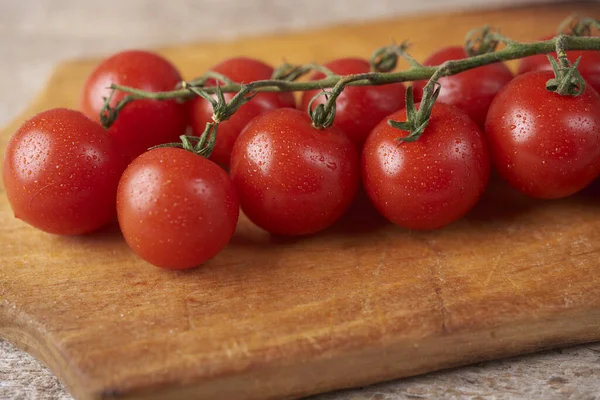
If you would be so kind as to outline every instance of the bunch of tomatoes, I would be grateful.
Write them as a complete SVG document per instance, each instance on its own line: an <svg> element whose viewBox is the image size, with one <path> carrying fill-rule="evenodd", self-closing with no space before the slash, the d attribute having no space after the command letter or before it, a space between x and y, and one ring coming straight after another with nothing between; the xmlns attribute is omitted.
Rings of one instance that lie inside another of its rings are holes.
<svg viewBox="0 0 600 400"><path fill-rule="evenodd" d="M503 63L491 64L439 79L441 90L423 134L417 141L401 141L410 133L393 127L387 121L407 121L404 83L375 86L348 86L337 99L333 127L316 129L306 111L318 90L300 93L298 102L293 93L259 92L227 120L218 124L215 145L209 158L181 148L153 146L176 141L185 132L199 137L213 117L212 103L199 96L187 101L138 99L126 105L108 130L99 125L100 117L111 82L152 92L170 91L183 81L175 66L161 56L147 51L123 51L103 61L86 80L79 110L49 109L26 121L12 137L5 152L3 177L6 194L16 217L41 230L59 235L78 235L99 229L117 217L124 238L134 252L155 266L171 269L193 268L212 258L228 244L236 228L240 208L254 224L275 235L310 235L328 228L347 212L359 190L364 190L377 210L390 221L404 228L421 230L438 229L464 216L477 202L488 184L492 165L511 186L530 196L549 199L569 196L588 186L600 173L600 51L570 52L571 62L582 55L578 69L588 85L580 96L559 95L546 89L546 82L555 77L545 54L522 59L516 78ZM272 78L273 67L251 58L231 58L210 69L239 84ZM339 76L370 72L370 62L359 58L342 58L323 65ZM433 54L423 65L433 65L467 57L463 47L448 47ZM425 82L414 82L412 89L417 100L421 96ZM114 107L126 94L117 91L109 101ZM315 107L326 99L320 96L309 107ZM321 79L324 75L316 72L310 79ZM235 94L226 93L226 101Z"/></svg>

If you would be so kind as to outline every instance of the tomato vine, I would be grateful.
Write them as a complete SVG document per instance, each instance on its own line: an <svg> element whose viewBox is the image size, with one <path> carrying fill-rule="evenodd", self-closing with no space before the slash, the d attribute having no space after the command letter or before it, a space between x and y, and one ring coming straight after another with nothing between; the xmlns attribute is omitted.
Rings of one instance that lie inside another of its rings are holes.
<svg viewBox="0 0 600 400"><path fill-rule="evenodd" d="M100 118L103 125L108 128L117 118L122 107L135 100L144 99L186 101L197 96L209 100L214 108L213 121L208 122L201 140L192 139L176 144L172 143L167 145L187 148L205 156L210 154L219 123L228 119L244 104L259 92L285 92L322 90L313 97L326 96L326 101L313 108L309 105L308 112L316 128L322 129L333 126L336 109L336 100L347 86L383 85L407 81L430 80L425 86L418 112L414 104L411 93L407 93L407 107L415 112L408 113L408 121L388 121L395 128L409 131L409 136L403 136L402 141L412 141L418 139L426 126L434 103L439 92L438 79L494 63L524 58L530 56L557 52L559 61L551 60L556 77L548 82L548 89L563 95L576 95L582 92L585 84L574 65L566 59L566 50L600 50L600 37L583 36L600 27L600 22L594 19L569 17L561 25L559 29L564 31L568 26L569 35L562 33L551 39L530 43L523 43L512 40L487 26L473 30L467 34L466 43L467 58L449 61L433 66L422 66L408 52L408 42L386 46L375 51L371 59L371 72L342 76L334 73L326 67L315 64L299 65L284 64L275 70L271 79L259 80L242 84L210 71L202 77L190 82L183 81L172 91L152 92L115 84L110 85L113 94L118 91L128 94L115 106L109 107L110 97L106 99ZM296 81L314 70L324 74L323 78L310 81ZM400 57L408 61L409 69L393 72ZM228 103L224 100L223 93L235 93ZM504 44L504 49L497 50L499 43ZM207 85L209 80L217 84ZM196 143L190 146L190 140Z"/></svg>

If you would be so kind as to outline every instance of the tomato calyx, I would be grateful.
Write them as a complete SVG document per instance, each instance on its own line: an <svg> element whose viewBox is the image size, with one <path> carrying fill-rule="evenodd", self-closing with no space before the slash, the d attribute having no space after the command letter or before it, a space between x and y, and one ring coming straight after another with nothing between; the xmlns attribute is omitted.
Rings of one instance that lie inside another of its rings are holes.
<svg viewBox="0 0 600 400"><path fill-rule="evenodd" d="M557 34L566 33L569 35L580 37L585 36L591 36L593 29L600 30L600 21L596 20L592 18L584 17L583 18L576 15L571 15L564 20L559 26Z"/></svg>
<svg viewBox="0 0 600 400"><path fill-rule="evenodd" d="M370 60L371 67L372 71L379 72L391 72L396 68L398 57L402 57L410 66L410 68L423 68L423 65L420 63L407 52L410 47L410 43L406 40L399 45L395 43L391 45L382 47L374 52Z"/></svg>
<svg viewBox="0 0 600 400"><path fill-rule="evenodd" d="M275 69L272 75L272 80L280 80L282 81L293 82L305 75L312 72L319 72L325 75L325 77L332 77L336 75L335 73L325 66L313 63L299 65L295 65L287 63L284 63Z"/></svg>
<svg viewBox="0 0 600 400"><path fill-rule="evenodd" d="M220 81L226 85L232 85L236 83L233 80L222 74L214 71L210 71L205 72L202 76L190 82L183 81L181 84L181 88L200 87L204 87L210 79L217 81L216 87Z"/></svg>
<svg viewBox="0 0 600 400"><path fill-rule="evenodd" d="M398 60L398 55L395 49L395 44L390 46L382 47L374 52L370 60L371 70L377 72L391 72L396 68Z"/></svg>
<svg viewBox="0 0 600 400"><path fill-rule="evenodd" d="M103 97L104 102L100 112L100 123L105 129L109 129L118 117L120 110L133 100L130 96L126 96L122 99L113 107L109 106L116 91L116 89L112 87L114 85L111 85L111 91L108 97Z"/></svg>
<svg viewBox="0 0 600 400"><path fill-rule="evenodd" d="M312 122L312 126L317 129L325 129L332 126L335 118L336 108L336 101L341 91L337 95L332 91L323 90L314 96L311 99L307 108L308 114ZM321 96L326 97L326 102L323 104L318 104L313 110L313 103Z"/></svg>
<svg viewBox="0 0 600 400"><path fill-rule="evenodd" d="M585 92L586 84L584 79L578 71L578 66L581 60L581 55L573 64L569 61L564 47L566 35L560 34L556 40L557 60L549 55L547 56L553 70L555 77L546 83L547 90L565 96L578 96Z"/></svg>
<svg viewBox="0 0 600 400"><path fill-rule="evenodd" d="M242 85L240 91L233 97L229 103L225 99L224 94L219 84L217 82L215 93L216 99L205 91L200 87L189 84L186 85L184 81L183 88L190 90L193 93L209 102L213 108L213 114L212 119L215 124L228 120L240 107L254 98L258 93L252 91L248 86Z"/></svg>
<svg viewBox="0 0 600 400"><path fill-rule="evenodd" d="M333 126L336 112L336 103L337 99L342 93L346 87L357 81L362 81L366 80L375 83L377 78L373 79L368 75L380 74L379 78L385 78L391 70L395 68L397 63L398 57L402 57L411 65L411 69L423 68L424 67L406 52L409 45L406 41L398 45L394 44L383 47L375 51L369 62L371 71L370 73L356 73L340 76L334 74L330 71L331 75L327 78L339 78L335 85L328 91L323 88L311 98L308 103L307 110L308 114L312 121L312 126L317 129L325 129ZM325 96L326 102L317 104L313 109L314 102L322 96Z"/></svg>
<svg viewBox="0 0 600 400"><path fill-rule="evenodd" d="M561 95L578 96L582 94L585 90L586 84L585 80L581 76L577 68L581 60L581 56L572 64L567 60L565 64L557 62L552 56L548 56L550 63L555 74L555 78L549 80L546 84L546 88L550 91Z"/></svg>
<svg viewBox="0 0 600 400"><path fill-rule="evenodd" d="M402 122L389 119L388 124L394 128L409 132L408 136L397 138L399 144L405 142L413 142L419 139L427 126L436 100L441 90L441 86L437 80L432 78L424 88L422 99L418 111L416 107L412 87L408 87L406 93L406 110L407 120Z"/></svg>
<svg viewBox="0 0 600 400"><path fill-rule="evenodd" d="M371 70L374 72L382 72L384 73L393 71L397 67L398 58L401 57L406 60L411 67L418 68L423 66L407 52L410 45L409 41L404 41L399 45L395 43L391 45L385 46L378 49L374 52L370 59Z"/></svg>
<svg viewBox="0 0 600 400"><path fill-rule="evenodd" d="M208 101L213 106L213 122L207 122L204 131L200 136L180 135L180 142L167 143L155 146L150 149L168 147L181 148L203 157L209 158L214 148L216 141L216 137L219 123L227 119L243 104L251 99L253 95L249 96L247 100L242 99L240 105L232 111L230 105L226 100L223 92L217 82L216 99L197 86L198 83L191 84L184 81L181 86L196 95Z"/></svg>
<svg viewBox="0 0 600 400"><path fill-rule="evenodd" d="M345 86L343 77L330 91L323 89L311 98L307 108L307 112L312 122L312 126L318 130L329 128L333 125L336 111L336 100L342 92ZM332 70L322 65L312 63L303 65L295 65L284 63L274 71L272 78L276 80L280 80L288 82L293 82L305 75L312 72L319 72L325 75L325 79L338 76ZM326 98L325 104L319 104L313 109L314 102L322 95Z"/></svg>
<svg viewBox="0 0 600 400"><path fill-rule="evenodd" d="M180 142L167 143L151 147L149 151L157 148L166 148L170 147L183 149L205 158L209 158L215 146L218 124L216 123L207 123L205 130L201 136L180 135Z"/></svg>
<svg viewBox="0 0 600 400"><path fill-rule="evenodd" d="M495 30L488 25L474 29L467 33L465 41L465 50L468 56L471 57L493 52L495 51L500 43L506 41L507 39L501 35Z"/></svg>

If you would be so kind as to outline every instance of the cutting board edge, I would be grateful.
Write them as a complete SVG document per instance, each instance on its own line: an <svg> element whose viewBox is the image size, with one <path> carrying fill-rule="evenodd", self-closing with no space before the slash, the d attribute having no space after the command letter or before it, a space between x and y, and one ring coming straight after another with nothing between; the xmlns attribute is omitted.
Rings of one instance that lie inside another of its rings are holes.
<svg viewBox="0 0 600 400"><path fill-rule="evenodd" d="M211 379L189 386L170 385L174 390L168 390L136 393L118 393L116 397L131 400L152 400L189 398L192 393L199 399L214 399L216 394L234 386L242 380L246 385L239 388L230 396L218 397L222 399L250 400L287 398L294 399L319 393L370 385L382 382L490 360L509 357L600 340L600 306L592 316L588 310L577 310L570 318L560 317L549 314L540 318L534 323L526 319L515 324L484 328L479 331L460 333L453 336L450 331L445 334L423 338L421 343L415 343L410 340L399 340L387 343L383 341L377 346L346 353L336 359L318 359L304 364L283 366L273 365L269 367ZM412 361L405 361L400 370L391 370L392 362L379 368L387 369L388 373L380 373L375 367L372 373L377 376L366 376L354 368L353 357L366 357L377 362L384 357L391 357L392 361L398 359L411 360L411 357L404 357L408 351L431 347L428 355L421 354L424 359L444 353L444 349L453 349L447 353L452 355L460 353L456 348L457 341L472 352L469 356L441 361L435 368L429 363L425 363L417 368L411 367ZM306 390L307 385L301 385L302 389L285 393L287 383L283 379L277 380L277 374L285 369L285 374L293 380L303 373L309 375L320 368L331 367L347 368L347 374L337 372L336 375L345 378L335 383L331 380L323 379L327 384L312 386L310 390ZM496 347L488 347L482 354L477 345L473 346L476 340L485 340L494 336L498 338L505 334L509 339L511 334L522 331L534 333L528 343L522 343L507 352L507 343L503 340L495 342ZM253 390L256 381L277 381L283 390L265 396L263 391L257 394ZM542 333L550 324L560 327L565 325L565 320L570 322L567 330L550 338ZM537 324L541 329L530 329ZM327 366L328 361L338 365ZM201 388L205 394L197 393Z"/></svg>
<svg viewBox="0 0 600 400"><path fill-rule="evenodd" d="M91 382L72 365L64 355L51 334L46 331L41 324L32 317L21 311L18 312L5 301L0 303L0 337L39 360L65 384L75 399L89 398L88 392L91 388L95 393L101 385L96 382Z"/></svg>
<svg viewBox="0 0 600 400"><path fill-rule="evenodd" d="M306 363L296 364L275 363L265 367L251 368L241 373L235 372L218 377L205 377L190 385L172 381L160 382L142 389L112 387L82 373L69 363L59 347L54 342L52 334L47 333L36 320L22 312L15 313L5 301L0 307L0 336L42 361L64 383L76 399L93 400L117 398L131 400L166 400L193 397L199 399L214 399L217 393L220 399L250 400L287 398L292 399L325 392L369 385L400 378L404 378L475 363L574 345L594 342L600 340L600 306L593 314L586 310L576 310L569 316L541 315L537 320L525 319L469 332L448 332L422 338L418 341L402 339L389 341L384 336L376 345L351 352L341 352L328 358L317 358ZM313 372L321 370L323 374L336 367L338 380L326 379L311 386L302 384L291 390L295 381L302 382L320 375ZM507 345L515 333L530 333L529 338L507 351ZM355 359L360 359L361 365L371 365L371 376L355 370ZM271 382L268 387L269 392L253 390L258 381ZM415 367L412 362L411 351L418 352L424 363ZM542 333L555 330L560 333L554 332L552 337ZM339 373L339 368L346 369L345 373ZM428 348L427 353L423 354L422 348ZM398 359L403 360L400 364L393 362Z"/></svg>

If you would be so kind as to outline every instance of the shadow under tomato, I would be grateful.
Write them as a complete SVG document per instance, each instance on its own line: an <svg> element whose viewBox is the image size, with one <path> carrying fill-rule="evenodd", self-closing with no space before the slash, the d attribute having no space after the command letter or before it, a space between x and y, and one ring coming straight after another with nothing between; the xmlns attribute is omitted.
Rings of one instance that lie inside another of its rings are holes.
<svg viewBox="0 0 600 400"><path fill-rule="evenodd" d="M113 221L96 231L80 235L70 236L60 236L52 235L59 240L67 242L78 242L95 243L99 242L104 243L111 243L124 242L124 240L117 220L115 218Z"/></svg>
<svg viewBox="0 0 600 400"><path fill-rule="evenodd" d="M600 178L599 178L594 181L578 194L580 197L584 198L597 201L600 200Z"/></svg>
<svg viewBox="0 0 600 400"><path fill-rule="evenodd" d="M541 206L542 200L531 198L519 192L500 179L497 179L490 183L479 202L475 206L464 218L474 222L495 221L500 221L509 222L517 219L522 215L529 212L532 208Z"/></svg>
<svg viewBox="0 0 600 400"><path fill-rule="evenodd" d="M470 222L479 223L510 223L518 220L527 214L536 211L546 211L565 212L565 210L581 210L592 209L600 206L600 182L594 183L587 188L571 196L559 199L538 199L527 196L519 192L503 181L499 180L491 183L477 205L464 218Z"/></svg>
<svg viewBox="0 0 600 400"><path fill-rule="evenodd" d="M340 232L349 235L369 233L374 233L392 224L380 214L372 204L366 193L361 187L348 211L330 228L324 232Z"/></svg>
<svg viewBox="0 0 600 400"><path fill-rule="evenodd" d="M360 190L349 208L343 216L330 227L322 231L310 235L296 236L271 235L271 243L278 244L295 244L304 241L318 240L332 237L333 236L344 236L348 237L375 233L390 224L373 206L364 191Z"/></svg>

